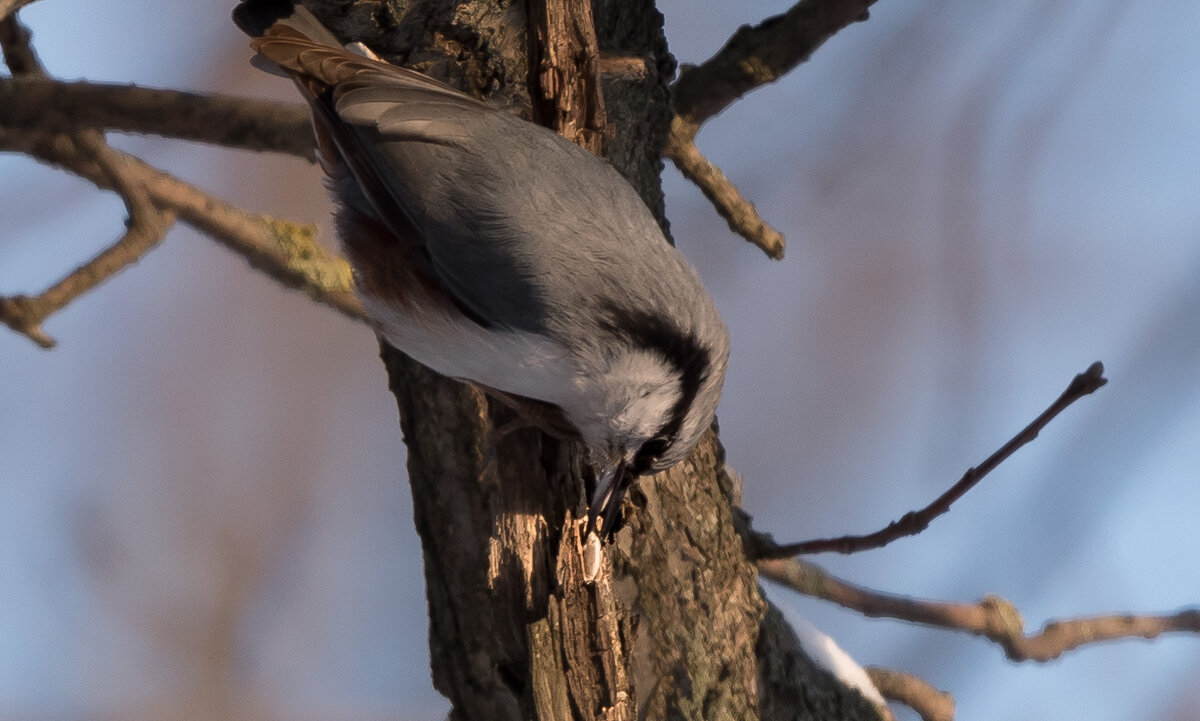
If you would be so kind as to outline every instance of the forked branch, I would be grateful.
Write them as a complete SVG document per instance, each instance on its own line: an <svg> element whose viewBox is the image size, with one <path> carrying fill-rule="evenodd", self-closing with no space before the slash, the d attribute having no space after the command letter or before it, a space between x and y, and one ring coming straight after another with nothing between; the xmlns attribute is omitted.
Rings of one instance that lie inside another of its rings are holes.
<svg viewBox="0 0 1200 721"><path fill-rule="evenodd" d="M702 124L754 88L773 82L807 59L822 44L846 26L867 19L868 9L876 0L802 0L783 14L769 18L757 25L740 27L720 51L699 66L684 66L672 88L672 105L675 117L663 152L685 176L700 188L732 230L763 250L771 259L782 259L784 251L784 236L761 218L753 204L742 195L725 174L705 157L694 142Z"/></svg>
<svg viewBox="0 0 1200 721"><path fill-rule="evenodd" d="M1022 617L1014 605L1004 598L990 594L977 603L953 603L920 599L866 589L837 578L815 565L799 559L764 559L757 562L760 573L769 579L801 593L833 602L871 617L889 617L936 627L966 632L987 638L1001 646L1009 660L1047 662L1086 644L1130 638L1152 639L1164 633L1181 632L1200 635L1200 608L1189 608L1166 614L1139 615L1122 613L1047 622L1039 632L1026 635Z"/></svg>
<svg viewBox="0 0 1200 721"><path fill-rule="evenodd" d="M55 343L40 327L47 317L140 258L162 239L177 217L245 257L255 267L287 286L306 292L312 298L358 320L365 318L354 291L349 263L315 243L313 228L247 213L108 145L99 127L151 132L154 119L169 114L171 103L178 103L174 120L163 123L160 134L261 149L268 147L304 154L310 152L311 136L292 107L127 87L123 89L79 83L63 83L48 79L31 45L29 32L12 14L0 20L0 47L14 78L0 81L0 150L20 152L66 170L120 196L128 209L127 230L117 242L37 296L0 297L0 321L47 349ZM243 119L234 130L201 130L202 125L220 126L214 115L227 111ZM281 125L273 127L267 116L277 116ZM49 115L45 123L35 122L40 112ZM116 119L123 112L130 114L128 122ZM306 141L286 140L292 133Z"/></svg>
<svg viewBox="0 0 1200 721"><path fill-rule="evenodd" d="M354 294L352 274L347 261L316 243L313 228L246 212L125 153L109 149L122 165L129 181L143 185L150 200L157 208L174 213L182 220L244 257L251 265L288 287L303 291L314 300L357 320L365 318L361 306ZM72 136L61 134L44 135L34 132L0 131L0 149L19 151L79 175L103 189L119 191L107 174L80 149Z"/></svg>
<svg viewBox="0 0 1200 721"><path fill-rule="evenodd" d="M38 296L0 297L0 321L47 349L55 346L55 342L40 326L47 317L121 270L134 263L161 241L173 223L175 216L173 211L160 209L151 202L143 182L130 174L124 157L105 143L101 135L93 131L81 131L74 139L82 162L90 162L122 198L128 212L127 229L120 239L88 262L74 270Z"/></svg>

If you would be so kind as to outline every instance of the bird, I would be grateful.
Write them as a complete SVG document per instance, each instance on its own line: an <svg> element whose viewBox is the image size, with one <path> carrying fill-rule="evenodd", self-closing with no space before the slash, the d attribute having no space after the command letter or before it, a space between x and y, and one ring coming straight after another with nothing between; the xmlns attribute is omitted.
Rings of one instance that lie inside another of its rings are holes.
<svg viewBox="0 0 1200 721"><path fill-rule="evenodd" d="M731 351L726 326L697 273L670 242L634 188L609 163L548 130L415 71L381 61L361 44L344 45L303 6L287 0L244 0L234 9L234 22L251 37L257 66L291 78L309 106L319 157L334 206L334 227L355 274L356 288L370 323L386 342L440 374L472 383L503 400L538 408L546 431L580 440L595 482L588 508L588 531L609 538L619 521L623 495L638 477L664 471L687 457L714 420Z"/></svg>

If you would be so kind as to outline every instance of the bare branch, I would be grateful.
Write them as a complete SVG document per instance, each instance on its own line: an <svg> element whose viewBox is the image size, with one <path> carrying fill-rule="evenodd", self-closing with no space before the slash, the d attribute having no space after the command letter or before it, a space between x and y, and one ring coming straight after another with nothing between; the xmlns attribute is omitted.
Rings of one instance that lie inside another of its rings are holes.
<svg viewBox="0 0 1200 721"><path fill-rule="evenodd" d="M955 703L952 695L934 687L922 679L899 671L877 667L866 667L865 670L872 683L884 698L906 705L916 711L924 721L953 721L955 712Z"/></svg>
<svg viewBox="0 0 1200 721"><path fill-rule="evenodd" d="M8 298L0 297L0 321L47 349L55 346L55 341L40 328L47 317L126 267L136 262L163 239L174 221L174 212L161 210L152 204L143 185L128 175L124 159L103 141L98 133L89 131L76 138L77 144L105 175L125 204L129 214L126 231L119 240L86 263L73 271L36 297L18 296Z"/></svg>
<svg viewBox="0 0 1200 721"><path fill-rule="evenodd" d="M689 180L696 184L728 224L731 230L761 249L772 259L779 260L783 258L785 241L782 234L763 220L752 203L744 197L722 171L708 160L699 150L694 142L694 134L687 133L682 122L677 116L673 121L663 152Z"/></svg>
<svg viewBox="0 0 1200 721"><path fill-rule="evenodd" d="M801 0L784 14L766 19L758 26L742 26L714 56L700 65L684 67L672 88L673 110L691 130L693 136L700 125L752 89L774 81L808 58L824 42L846 26L868 18L868 9L876 0Z"/></svg>
<svg viewBox="0 0 1200 721"><path fill-rule="evenodd" d="M46 73L31 44L31 33L17 18L14 11L25 3L0 0L0 28L0 50L2 50L4 61L13 76L44 77ZM5 4L13 6L5 10Z"/></svg>
<svg viewBox="0 0 1200 721"><path fill-rule="evenodd" d="M140 258L161 241L174 221L174 213L152 205L142 181L132 177L122 155L108 147L101 133L83 129L70 138L78 163L87 167L99 178L103 178L121 197L129 213L125 233L112 245L37 296L0 297L0 321L44 348L54 347L54 340L40 328L47 317ZM5 83L42 82L47 75L32 46L31 33L16 17L15 12L23 3L0 4L0 42L5 62L15 78ZM0 91L0 108L8 108L11 100ZM0 139L8 136L0 129Z"/></svg>
<svg viewBox="0 0 1200 721"><path fill-rule="evenodd" d="M696 184L734 231L760 248L772 259L782 259L784 250L784 237L761 218L753 204L743 197L729 179L697 149L695 139L701 125L750 90L774 81L808 58L826 40L853 22L865 20L873 0L801 0L784 14L766 19L758 26L742 26L713 57L698 66L685 66L671 88L674 117L664 152L687 178Z"/></svg>
<svg viewBox="0 0 1200 721"><path fill-rule="evenodd" d="M1200 634L1200 608L1187 608L1171 614L1137 615L1125 613L1048 622L1037 634L1025 635L1022 616L1012 603L998 596L990 595L975 604L952 603L918 599L866 589L837 578L815 565L798 559L765 559L758 562L759 571L765 577L804 594L830 601L872 617L889 617L941 628L966 632L987 638L1001 646L1010 660L1046 662L1086 644L1130 638L1152 639L1164 633L1181 632Z"/></svg>
<svg viewBox="0 0 1200 721"><path fill-rule="evenodd" d="M954 503L1020 448L1036 439L1042 429L1061 412L1081 398L1094 392L1107 383L1102 363L1096 361L1085 371L1075 376L1069 385L1055 401L1026 427L978 466L969 468L956 484L923 509L909 512L883 529L864 536L848 536L777 545L766 534L757 534L751 537L751 553L758 558L781 558L789 556L833 551L848 554L881 547L902 537L918 534L927 528L933 519L947 512Z"/></svg>
<svg viewBox="0 0 1200 721"><path fill-rule="evenodd" d="M352 272L347 261L317 245L313 228L249 213L216 198L147 164L133 156L111 149L114 158L122 164L124 177L131 183L140 184L155 207L175 214L181 219L246 258L251 265L286 286L303 291L313 299L357 320L365 318L360 304L353 292ZM42 133L0 128L0 149L22 152L83 177L103 189L118 190L117 186L93 155L80 148L77 137L61 133Z"/></svg>
<svg viewBox="0 0 1200 721"><path fill-rule="evenodd" d="M307 110L300 104L279 103L108 83L64 82L42 77L0 79L0 125L49 131L88 128L157 135L252 150L285 153L313 160L314 144Z"/></svg>
<svg viewBox="0 0 1200 721"><path fill-rule="evenodd" d="M127 233L118 242L37 297L18 296L0 300L0 320L47 348L54 343L39 327L47 316L137 259L159 241L176 216L245 257L255 268L354 319L365 319L354 291L349 263L314 242L314 229L247 213L107 145L97 127L145 132L263 150L279 150L309 157L313 151L305 110L296 106L139 88L85 83L63 83L47 79L31 47L29 31L11 15L0 20L0 44L13 75L27 76L0 81L0 149L22 152L87 179L99 187L116 191L123 199L130 213Z"/></svg>

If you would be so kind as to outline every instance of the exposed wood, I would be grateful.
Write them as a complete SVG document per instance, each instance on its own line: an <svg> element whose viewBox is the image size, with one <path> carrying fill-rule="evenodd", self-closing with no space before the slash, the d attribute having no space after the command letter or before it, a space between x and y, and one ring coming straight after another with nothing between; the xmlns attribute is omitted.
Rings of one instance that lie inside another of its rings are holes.
<svg viewBox="0 0 1200 721"><path fill-rule="evenodd" d="M530 0L529 9L532 81L530 85L536 122L551 128L564 137L597 154L602 154L605 128L605 109L599 81L599 54L590 3L571 0Z"/></svg>

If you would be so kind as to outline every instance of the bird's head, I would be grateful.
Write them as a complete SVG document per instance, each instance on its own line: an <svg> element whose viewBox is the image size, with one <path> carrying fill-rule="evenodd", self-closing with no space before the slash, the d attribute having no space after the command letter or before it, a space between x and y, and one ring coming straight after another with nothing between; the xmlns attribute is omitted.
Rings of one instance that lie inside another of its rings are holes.
<svg viewBox="0 0 1200 721"><path fill-rule="evenodd" d="M566 410L585 443L598 480L591 511L591 517L604 516L606 532L611 531L624 491L636 477L664 471L688 457L712 422L720 398L729 352L727 332L714 310L714 322L703 323L704 334L681 331L657 317L648 314L624 315L612 330L622 341L610 344L604 368L579 379L581 402Z"/></svg>

